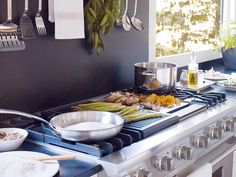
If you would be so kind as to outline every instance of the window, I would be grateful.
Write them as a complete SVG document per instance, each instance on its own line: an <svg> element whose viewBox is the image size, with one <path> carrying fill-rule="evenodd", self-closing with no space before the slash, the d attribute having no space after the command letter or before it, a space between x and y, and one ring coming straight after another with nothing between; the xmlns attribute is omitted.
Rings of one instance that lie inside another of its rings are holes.
<svg viewBox="0 0 236 177"><path fill-rule="evenodd" d="M190 60L191 52L188 51L196 50L197 62L202 62L220 58L222 57L221 52L210 49L214 44L214 37L210 40L206 41L206 39L201 41L204 45L196 43L201 40L193 40L193 37L188 37L192 35L188 33L186 38L183 34L182 39L190 38L194 44L190 46L189 42L185 42L184 47L176 38L176 42L169 42L169 45L165 37L164 40L166 45L169 50L169 53L167 49L167 54L157 54L157 51L162 49L156 48L156 45L161 45L156 42L157 38L152 36L157 36L157 10L165 8L164 7L165 2L173 3L177 4L177 2L182 2L186 3L189 1L189 4L194 2L203 4L212 1L214 6L209 5L208 9L216 10L215 11L217 15L213 18L213 14L206 18L215 19L219 18L225 21L236 21L236 0L221 0L221 2L218 0L161 0L149 0L149 61L171 62L177 64L177 66L185 66ZM217 21L217 25L213 24L211 31L215 31L208 34L208 35L217 33L218 23ZM177 47L177 43L180 43L179 50L169 49L172 44ZM190 11L190 10L194 11L194 5L187 7L190 9L188 13L194 13ZM184 23L181 19L177 19L181 25L181 22ZM183 11L186 8L183 8L183 3L182 4L181 10ZM181 33L177 32L176 34L177 38ZM166 18L163 22L163 24L167 23L168 21L165 22ZM219 12L222 16L219 17ZM169 41L173 40L171 37ZM194 27L193 30L197 30ZM163 38L162 34L160 38ZM223 13L223 17L222 15L221 10ZM197 8L197 4L195 8ZM213 42L211 43L207 41ZM172 35L167 34L170 36ZM172 8L174 11L173 7Z"/></svg>
<svg viewBox="0 0 236 177"><path fill-rule="evenodd" d="M219 34L220 21L221 7L221 0L159 0L156 6L156 11L157 15L156 22L156 56L158 57L172 55L194 51L205 50L214 48L217 42L217 37Z"/></svg>

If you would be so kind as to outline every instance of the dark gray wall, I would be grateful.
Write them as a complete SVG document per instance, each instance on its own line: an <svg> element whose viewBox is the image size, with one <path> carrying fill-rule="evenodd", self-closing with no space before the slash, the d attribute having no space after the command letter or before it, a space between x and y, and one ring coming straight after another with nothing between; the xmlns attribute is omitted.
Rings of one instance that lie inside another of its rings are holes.
<svg viewBox="0 0 236 177"><path fill-rule="evenodd" d="M86 40L55 40L53 37L53 24L46 22L47 29L51 35L44 39L40 38L33 40L26 40L27 49L23 51L0 53L0 108L7 108L16 109L29 112L33 112L47 108L53 107L62 104L95 96L133 85L134 77L134 69L133 64L137 62L148 60L148 1L140 0L138 5L137 16L144 22L145 30L139 33L133 29L129 32L117 28L104 38L105 47L105 51L98 56L94 53L90 53L88 44ZM21 13L22 15L24 0L13 0L14 9L14 22L18 24ZM2 23L6 18L6 0L0 0L0 22ZM30 9L32 20L37 8L37 1L35 0L30 2ZM45 0L43 9L44 19L47 20L47 1ZM129 14L133 14L133 8L134 0L129 0L130 5Z"/></svg>

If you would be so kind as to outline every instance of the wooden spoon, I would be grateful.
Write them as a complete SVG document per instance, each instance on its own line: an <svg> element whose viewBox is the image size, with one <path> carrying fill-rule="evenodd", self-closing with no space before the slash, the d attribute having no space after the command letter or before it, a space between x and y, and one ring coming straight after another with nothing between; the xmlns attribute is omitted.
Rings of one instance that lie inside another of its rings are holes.
<svg viewBox="0 0 236 177"><path fill-rule="evenodd" d="M42 156L44 157L41 156L37 157L33 157L34 160L44 161L53 160L73 160L77 157L73 154L66 154L68 155L63 155L49 156L44 156L46 157Z"/></svg>

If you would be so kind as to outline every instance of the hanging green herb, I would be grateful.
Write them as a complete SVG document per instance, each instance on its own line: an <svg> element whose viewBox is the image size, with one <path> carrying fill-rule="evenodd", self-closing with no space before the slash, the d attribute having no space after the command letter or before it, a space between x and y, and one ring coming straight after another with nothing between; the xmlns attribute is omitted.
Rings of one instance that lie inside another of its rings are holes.
<svg viewBox="0 0 236 177"><path fill-rule="evenodd" d="M101 50L104 50L104 44L101 37L101 34L107 35L114 27L115 22L116 20L119 16L120 12L120 0L89 0L85 7L85 17L87 24L89 35L89 37L92 43L93 48L96 50L97 54L99 54Z"/></svg>

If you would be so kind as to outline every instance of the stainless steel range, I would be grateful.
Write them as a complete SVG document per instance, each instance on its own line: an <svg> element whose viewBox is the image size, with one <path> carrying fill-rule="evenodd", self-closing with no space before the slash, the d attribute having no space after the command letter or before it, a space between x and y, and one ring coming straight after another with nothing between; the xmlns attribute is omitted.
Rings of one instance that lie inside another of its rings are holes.
<svg viewBox="0 0 236 177"><path fill-rule="evenodd" d="M236 114L235 105L236 101L230 95L226 100L224 94L214 92L201 94L195 92L179 91L172 94L185 99L190 104L185 104L177 109L169 110L165 119L159 119L147 120L132 124L127 124L117 136L104 141L89 143L74 143L59 139L52 135L47 127L37 123L33 123L33 125L27 126L29 132L28 143L23 148L29 149L31 143L34 147L40 146L58 153L72 152L77 154L77 160L82 163L93 164L86 170L91 172L86 174L89 176L94 175L100 177L112 176L117 177L129 176L134 177L185 177L201 166L208 162L213 166L213 171L214 177L231 177L233 172L232 168L235 143L234 139L235 131ZM42 117L46 117L49 119L57 114L69 111L72 105L77 103L66 105L36 113ZM14 119L7 123L13 122L14 126L23 124L16 121L22 118ZM63 174L58 175L63 177Z"/></svg>

